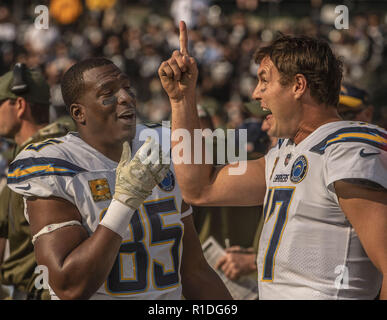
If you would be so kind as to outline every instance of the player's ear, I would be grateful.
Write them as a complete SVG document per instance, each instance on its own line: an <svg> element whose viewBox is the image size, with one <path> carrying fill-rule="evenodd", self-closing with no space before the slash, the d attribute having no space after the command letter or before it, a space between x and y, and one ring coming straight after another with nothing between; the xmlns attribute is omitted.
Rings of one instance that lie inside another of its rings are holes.
<svg viewBox="0 0 387 320"><path fill-rule="evenodd" d="M13 104L14 104L15 108L14 108L16 112L16 116L20 119L25 117L27 113L27 101L23 98L21 97L17 97Z"/></svg>
<svg viewBox="0 0 387 320"><path fill-rule="evenodd" d="M75 103L71 105L69 109L70 110L70 114L74 121L79 124L85 124L85 115L84 108L81 104Z"/></svg>
<svg viewBox="0 0 387 320"><path fill-rule="evenodd" d="M296 99L300 99L305 92L307 88L307 81L304 75L302 74L296 74L294 78L295 79L293 87L293 89L295 96Z"/></svg>

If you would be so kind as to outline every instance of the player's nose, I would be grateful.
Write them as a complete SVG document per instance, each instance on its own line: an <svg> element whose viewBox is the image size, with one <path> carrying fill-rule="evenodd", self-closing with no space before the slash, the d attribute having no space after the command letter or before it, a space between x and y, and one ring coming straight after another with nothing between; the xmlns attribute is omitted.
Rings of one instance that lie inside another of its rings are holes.
<svg viewBox="0 0 387 320"><path fill-rule="evenodd" d="M118 92L118 104L125 105L130 105L135 103L135 99L133 95L124 88L121 88Z"/></svg>
<svg viewBox="0 0 387 320"><path fill-rule="evenodd" d="M260 87L259 89L259 83L258 83L254 90L252 94L252 98L255 100L260 100L262 99Z"/></svg>

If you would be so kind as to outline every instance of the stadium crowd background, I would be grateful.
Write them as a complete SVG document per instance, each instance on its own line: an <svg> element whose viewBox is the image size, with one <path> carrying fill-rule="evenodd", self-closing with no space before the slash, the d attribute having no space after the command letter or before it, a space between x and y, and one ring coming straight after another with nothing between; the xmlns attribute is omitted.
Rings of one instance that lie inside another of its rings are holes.
<svg viewBox="0 0 387 320"><path fill-rule="evenodd" d="M90 56L104 56L112 60L130 76L137 93L139 118L154 121L169 119L170 107L157 75L158 66L179 46L177 20L184 18L190 30L190 45L192 54L197 60L199 67L199 101L212 116L216 127L224 126L235 127L243 121L242 105L249 100L256 81L257 66L250 60L257 45L264 45L272 39L277 31L287 34L304 34L325 38L330 42L335 51L345 61L345 80L370 92L372 102L376 108L375 122L386 128L387 122L386 100L387 65L382 62L386 54L387 6L386 1L324 1L318 0L298 1L262 0L179 0L157 1L153 0L101 1L56 0L52 1L2 1L0 8L0 74L7 73L15 62L24 62L30 67L39 67L44 71L51 87L52 99L52 120L65 113L59 85L61 75L74 62ZM37 15L34 11L35 7L42 4L48 6L51 11L48 30L39 30L33 25ZM336 30L334 24L336 16L334 9L337 4L345 4L349 10L349 30ZM105 6L106 10L90 10L99 6ZM68 2L67 8L60 6Z"/></svg>

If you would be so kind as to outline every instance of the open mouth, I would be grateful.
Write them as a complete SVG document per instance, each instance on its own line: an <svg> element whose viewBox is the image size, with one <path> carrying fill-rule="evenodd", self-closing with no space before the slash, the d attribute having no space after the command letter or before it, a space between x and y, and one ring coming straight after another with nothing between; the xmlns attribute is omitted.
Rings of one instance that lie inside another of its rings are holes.
<svg viewBox="0 0 387 320"><path fill-rule="evenodd" d="M136 114L124 114L126 115L121 115L117 118L127 120L134 119L135 115Z"/></svg>
<svg viewBox="0 0 387 320"><path fill-rule="evenodd" d="M132 128L136 123L136 116L135 112L124 112L117 117L118 122L122 125L127 128Z"/></svg>
<svg viewBox="0 0 387 320"><path fill-rule="evenodd" d="M118 119L129 120L133 120L135 118L136 114L134 110L128 110L123 112L118 115Z"/></svg>
<svg viewBox="0 0 387 320"><path fill-rule="evenodd" d="M267 116L266 114L266 120L268 120L273 117L272 114L271 110L267 108L262 106L262 110L266 112Z"/></svg>

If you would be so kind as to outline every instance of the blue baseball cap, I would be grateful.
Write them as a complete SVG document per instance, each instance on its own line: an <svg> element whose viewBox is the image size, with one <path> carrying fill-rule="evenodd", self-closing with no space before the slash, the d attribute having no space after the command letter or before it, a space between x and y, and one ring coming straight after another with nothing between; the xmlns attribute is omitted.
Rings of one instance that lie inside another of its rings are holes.
<svg viewBox="0 0 387 320"><path fill-rule="evenodd" d="M353 109L363 108L363 107L368 105L369 103L369 96L367 92L366 91L351 85L347 84L342 84L340 93L339 98L339 105Z"/></svg>

